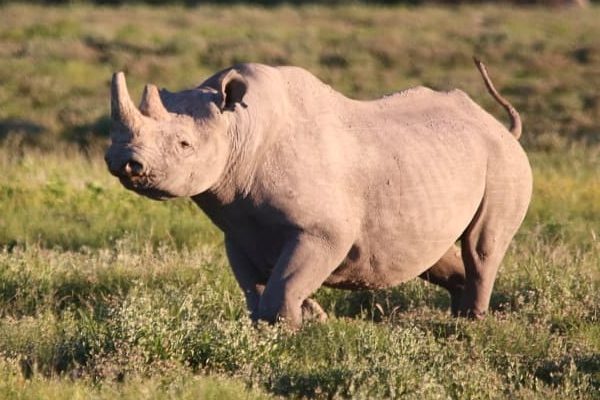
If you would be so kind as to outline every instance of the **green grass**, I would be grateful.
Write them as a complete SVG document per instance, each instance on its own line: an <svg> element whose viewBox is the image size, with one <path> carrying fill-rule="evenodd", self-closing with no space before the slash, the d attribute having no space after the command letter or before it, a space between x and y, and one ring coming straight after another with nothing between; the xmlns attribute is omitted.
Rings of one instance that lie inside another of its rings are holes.
<svg viewBox="0 0 600 400"><path fill-rule="evenodd" d="M78 153L76 149L56 150L49 154L31 150L15 158L14 153L19 151L12 148L6 148L0 155L0 163L3 173L0 184L0 243L12 246L17 244L38 243L46 247L59 246L63 248L100 247L112 245L126 234L138 244L168 242L176 246L190 246L199 242L214 243L219 239L216 231L191 202L183 200L175 201L167 206L157 202L141 202L139 197L118 187L113 177L108 174L103 160L99 157L90 158Z"/></svg>
<svg viewBox="0 0 600 400"><path fill-rule="evenodd" d="M0 341L0 398L265 398L281 396L316 398L489 398L600 399L600 85L599 8L561 11L489 7L421 8L284 6L266 9L245 6L178 8L64 6L57 8L13 5L0 7ZM504 122L505 115L488 96L469 57L474 53L486 60L497 85L522 112L526 126L523 139L534 171L534 195L530 210L502 265L492 299L492 314L484 321L476 323L450 318L446 293L418 280L388 291L356 292L321 289L314 295L331 317L325 324L309 324L293 334L278 326L251 326L222 247L222 236L189 200L155 203L125 190L107 172L100 153L106 144L109 81L112 70L126 69L132 92L139 94L147 80L172 89L194 86L211 73L234 62L245 60L304 66L347 95L365 99L421 83L440 88L461 87Z"/></svg>
<svg viewBox="0 0 600 400"><path fill-rule="evenodd" d="M161 377L155 378L138 378L122 382L98 383L90 380L82 379L74 380L66 377L49 380L38 376L34 376L26 380L21 377L19 363L3 360L0 364L0 397L4 399L51 399L82 400L91 398L100 400L125 399L184 399L195 400L200 399L207 400L238 399L257 400L271 398L266 394L256 389L250 390L235 380L221 377L205 377L191 374L180 368L173 367Z"/></svg>

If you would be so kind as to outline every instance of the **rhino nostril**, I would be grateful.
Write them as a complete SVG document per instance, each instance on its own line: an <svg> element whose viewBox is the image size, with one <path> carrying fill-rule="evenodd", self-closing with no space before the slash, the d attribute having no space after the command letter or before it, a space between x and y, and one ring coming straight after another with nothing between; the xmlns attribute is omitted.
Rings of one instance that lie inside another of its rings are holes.
<svg viewBox="0 0 600 400"><path fill-rule="evenodd" d="M138 162L133 160L128 160L130 161L126 162L123 168L124 172L127 176L134 177L140 176L144 173L144 168L142 164Z"/></svg>

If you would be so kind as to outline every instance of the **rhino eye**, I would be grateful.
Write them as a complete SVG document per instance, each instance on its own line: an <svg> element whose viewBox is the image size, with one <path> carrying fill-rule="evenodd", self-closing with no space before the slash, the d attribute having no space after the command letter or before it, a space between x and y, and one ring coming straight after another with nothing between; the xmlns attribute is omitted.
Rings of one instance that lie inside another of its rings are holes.
<svg viewBox="0 0 600 400"><path fill-rule="evenodd" d="M181 140L179 143L180 147L184 149L187 149L191 147L191 145L188 141L184 140Z"/></svg>

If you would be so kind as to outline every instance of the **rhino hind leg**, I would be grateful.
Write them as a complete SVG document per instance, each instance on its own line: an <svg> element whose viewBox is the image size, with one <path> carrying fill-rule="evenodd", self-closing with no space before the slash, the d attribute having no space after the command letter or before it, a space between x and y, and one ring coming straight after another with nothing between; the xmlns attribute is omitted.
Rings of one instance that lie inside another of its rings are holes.
<svg viewBox="0 0 600 400"><path fill-rule="evenodd" d="M443 287L449 292L451 300L451 311L454 316L458 314L461 301L465 286L465 268L462 260L460 247L453 245L443 256L439 261L434 264L431 268L421 274L419 277L433 284Z"/></svg>
<svg viewBox="0 0 600 400"><path fill-rule="evenodd" d="M487 310L498 269L512 239L521 223L527 208L527 202L521 200L516 193L514 202L504 204L501 208L497 210L499 202L495 201L484 196L480 209L461 238L461 247L466 276L465 287L459 309L459 315L477 319L483 318ZM496 208L489 207L495 203Z"/></svg>

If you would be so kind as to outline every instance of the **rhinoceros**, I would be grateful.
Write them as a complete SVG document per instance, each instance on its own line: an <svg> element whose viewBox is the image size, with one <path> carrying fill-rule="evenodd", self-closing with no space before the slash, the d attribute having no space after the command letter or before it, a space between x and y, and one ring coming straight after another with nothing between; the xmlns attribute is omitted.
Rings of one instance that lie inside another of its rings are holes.
<svg viewBox="0 0 600 400"><path fill-rule="evenodd" d="M377 289L393 287L419 276L450 291L452 314L482 319L487 309L498 268L510 242L524 218L531 197L532 175L528 159L518 141L522 129L520 116L513 106L496 91L483 64L476 62L490 93L508 111L512 126L507 129L460 90L441 92L418 86L371 101L359 101L345 97L302 68L288 66L276 67L250 63L236 65L216 73L194 89L172 92L147 84L139 108L132 103L123 73L113 74L111 92L111 144L105 156L109 170L126 188L153 199L161 200L189 196L224 234L226 253L253 320L282 321L296 328L310 315L325 316L321 308L310 296L321 286L349 289Z"/></svg>

